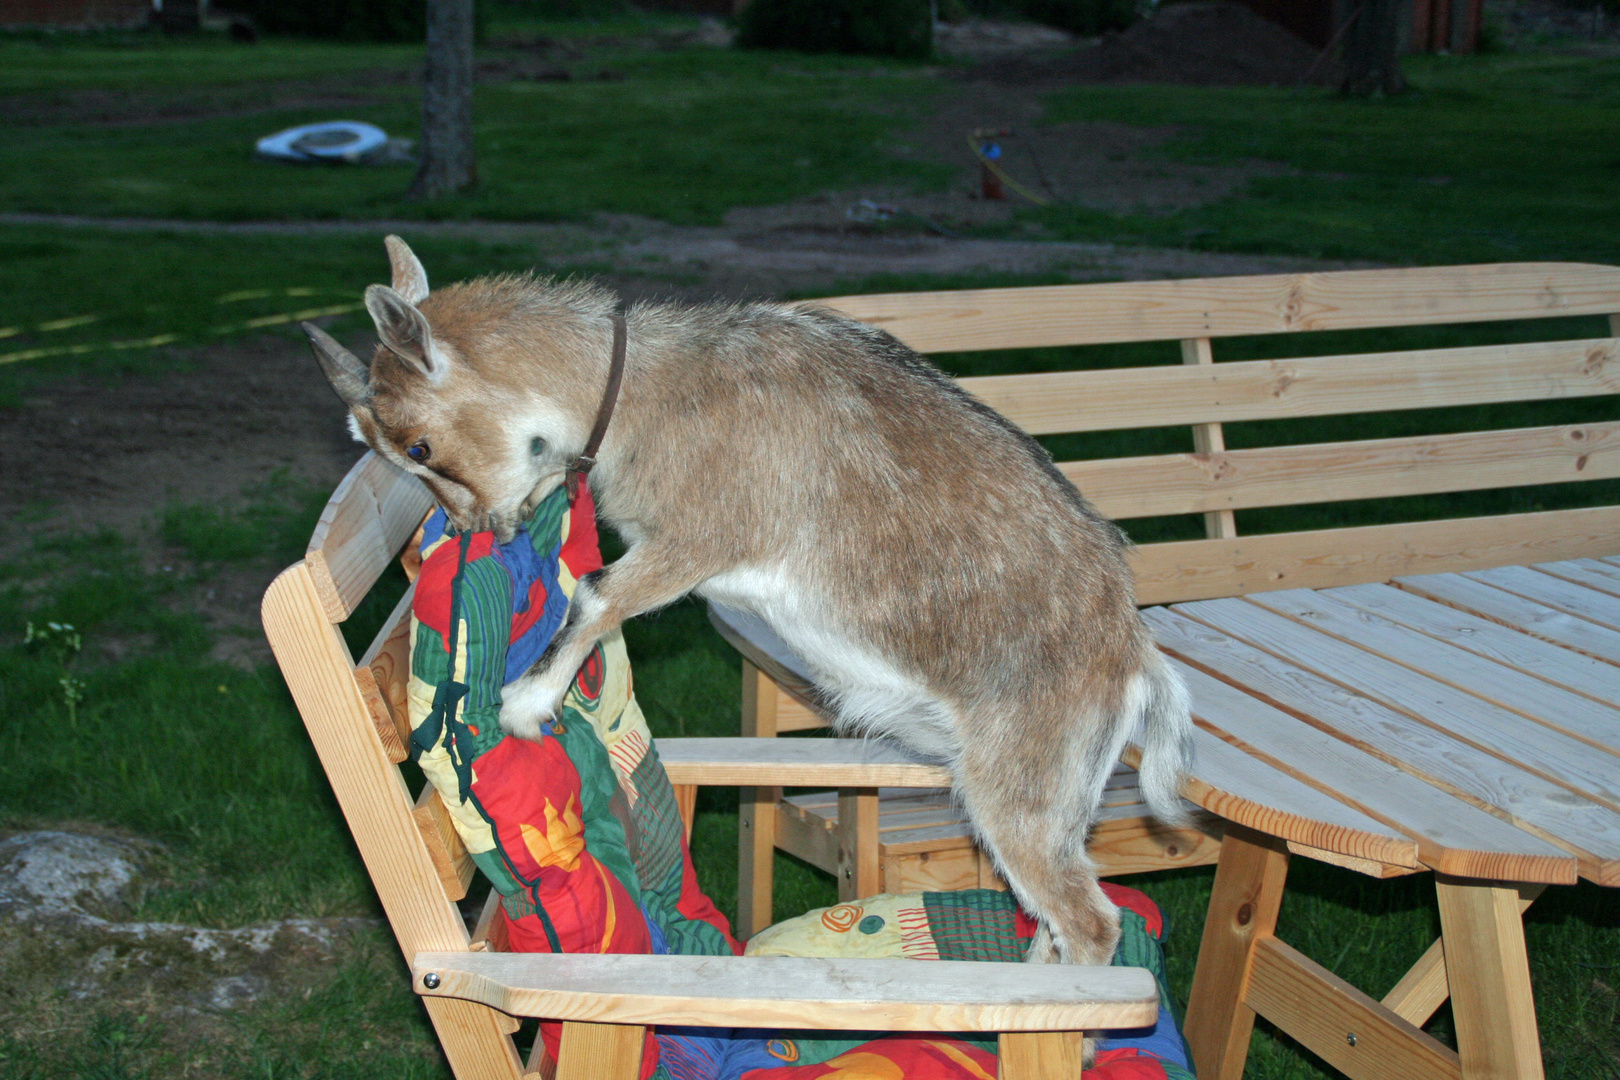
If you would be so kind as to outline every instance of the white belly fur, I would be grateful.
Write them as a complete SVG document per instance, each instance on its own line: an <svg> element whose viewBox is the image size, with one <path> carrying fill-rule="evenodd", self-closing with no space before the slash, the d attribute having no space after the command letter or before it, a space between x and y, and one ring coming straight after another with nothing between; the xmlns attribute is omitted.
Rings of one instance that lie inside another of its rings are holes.
<svg viewBox="0 0 1620 1080"><path fill-rule="evenodd" d="M743 567L711 578L695 590L700 597L757 615L800 658L836 711L840 728L873 735L888 736L929 757L952 761L960 748L951 710L914 677L908 676L875 649L850 635L806 596L805 590L782 572Z"/></svg>

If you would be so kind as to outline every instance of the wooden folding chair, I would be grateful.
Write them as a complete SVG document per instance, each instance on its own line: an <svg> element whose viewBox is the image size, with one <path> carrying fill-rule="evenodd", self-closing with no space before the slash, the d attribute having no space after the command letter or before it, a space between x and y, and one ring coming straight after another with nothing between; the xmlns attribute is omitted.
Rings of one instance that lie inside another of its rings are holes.
<svg viewBox="0 0 1620 1080"><path fill-rule="evenodd" d="M264 628L433 1022L457 1080L514 1080L526 1076L612 1080L638 1076L646 1026L668 1024L718 1027L999 1032L1001 1077L1078 1076L1081 1031L1153 1024L1158 996L1152 975L1143 969L908 961L502 953L489 935L493 903L470 935L455 902L465 895L473 869L432 786L413 797L397 765L407 756L403 687L408 662L409 592L357 665L339 629L415 532L431 504L420 482L368 452L333 493L303 559L277 577L263 599ZM658 750L688 812L696 785L937 788L945 782L943 770L882 746L827 740L659 739ZM522 1015L565 1021L559 1060L547 1061L541 1043L525 1066L512 1037Z"/></svg>

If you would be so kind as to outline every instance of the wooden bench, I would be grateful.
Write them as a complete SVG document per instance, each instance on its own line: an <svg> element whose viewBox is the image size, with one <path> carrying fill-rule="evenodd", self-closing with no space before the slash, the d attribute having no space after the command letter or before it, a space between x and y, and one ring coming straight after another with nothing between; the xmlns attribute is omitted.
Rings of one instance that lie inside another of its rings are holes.
<svg viewBox="0 0 1620 1080"><path fill-rule="evenodd" d="M1101 511L1139 533L1163 526L1147 520L1198 514L1204 536L1140 542L1132 554L1141 605L1164 605L1278 591L1381 583L1417 575L1620 555L1620 512L1612 491L1567 509L1506 505L1409 513L1396 499L1620 478L1620 430L1612 399L1564 408L1568 414L1532 427L1486 415L1420 413L1416 410L1603 397L1620 390L1620 268L1581 264L1508 264L1153 282L836 297L817 302L888 331L923 354L1162 342L1179 349L1181 364L963 377L961 385L1035 436L1176 429L1191 436L1180 452L1115 453L1061 462L1059 467ZM1254 865L1228 878L1266 893L1272 918L1281 891L1278 864L1249 841L1260 835L1294 852L1383 877L1424 868L1420 842L1337 801L1245 773L1257 761L1214 734L1199 730L1200 775L1184 794L1221 816L1245 838L1221 857ZM781 801L777 789L744 791L739 920L745 931L770 920L770 861L777 845L836 871L856 894L911 879L895 856L923 854L893 827L909 795L870 788ZM1241 911L1238 951L1215 949L1186 1024L1201 1075L1237 1076L1254 1012L1243 1010L1257 955L1249 946L1266 936L1250 894L1218 896L1223 920ZM744 655L743 730L754 736L798 731L823 723L803 669L742 618L716 611L714 622ZM1503 322L1521 323L1493 344L1351 352L1330 338L1288 338L1286 350L1257 346L1254 337ZM1446 996L1439 943L1376 1013L1378 1024L1420 1024ZM1399 413L1402 430L1372 439L1352 430L1332 440L1277 436L1276 425L1244 427L1239 448L1227 448L1228 424ZM990 881L982 864L962 855L967 831L936 799L934 849L964 880ZM1310 506L1323 528L1248 532L1245 520L1288 506ZM1148 823L1127 811L1122 830L1099 826L1100 860L1107 867L1111 849L1147 840ZM1326 978L1290 961L1274 971L1273 998L1289 998ZM1564 326L1527 341L1523 321L1575 316L1608 317L1579 339ZM1160 852L1160 867L1210 861L1209 844L1177 844ZM1378 1062L1415 1068L1435 1048L1417 1039ZM1284 353L1280 359L1225 359L1231 338L1251 338L1233 351ZM1311 788L1308 770L1278 772Z"/></svg>
<svg viewBox="0 0 1620 1080"><path fill-rule="evenodd" d="M1023 1080L1079 1074L1082 1031L1154 1024L1159 994L1147 970L892 960L808 960L782 957L592 956L505 953L494 926L498 894L492 893L471 933L456 903L467 895L474 867L431 783L413 795L400 769L409 735L405 704L411 591L399 601L357 663L340 630L397 556L411 577L418 565L412 540L430 506L429 492L419 481L368 452L333 493L303 558L276 578L263 599L264 628L440 1040L457 1080L629 1080L639 1075L646 1026L998 1032L1001 1076ZM697 785L831 785L936 788L949 781L943 770L889 747L829 739L815 744L726 738L658 740L658 748L689 824ZM547 1060L540 1039L525 1063L512 1037L525 1015L565 1021L558 1061Z"/></svg>

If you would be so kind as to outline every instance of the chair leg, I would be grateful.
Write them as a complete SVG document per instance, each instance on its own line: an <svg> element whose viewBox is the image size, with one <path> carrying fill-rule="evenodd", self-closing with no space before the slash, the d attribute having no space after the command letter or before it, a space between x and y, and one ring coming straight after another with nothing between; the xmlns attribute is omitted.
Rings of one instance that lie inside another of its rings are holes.
<svg viewBox="0 0 1620 1080"><path fill-rule="evenodd" d="M777 804L782 796L779 787L745 787L740 790L739 819L738 911L733 931L744 941L772 923ZM741 733L745 737L775 737L779 690L773 680L745 657L742 661Z"/></svg>
<svg viewBox="0 0 1620 1080"><path fill-rule="evenodd" d="M1470 1080L1538 1080L1545 1076L1522 924L1520 891L1512 885L1435 875L1444 951L1463 1078Z"/></svg>
<svg viewBox="0 0 1620 1080"><path fill-rule="evenodd" d="M1082 1071L1084 1032L1025 1032L1000 1034L998 1042L998 1080L1080 1080Z"/></svg>
<svg viewBox="0 0 1620 1080"><path fill-rule="evenodd" d="M566 1022L563 1027L556 1070L556 1080L636 1080L640 1075L647 1030L644 1026L577 1022Z"/></svg>
<svg viewBox="0 0 1620 1080"><path fill-rule="evenodd" d="M1253 961L1253 946L1259 939L1273 935L1286 880L1288 853L1284 842L1235 824L1229 824L1224 838L1187 1009L1184 1032L1200 1080L1238 1080L1242 1075L1256 1013L1245 1002Z"/></svg>

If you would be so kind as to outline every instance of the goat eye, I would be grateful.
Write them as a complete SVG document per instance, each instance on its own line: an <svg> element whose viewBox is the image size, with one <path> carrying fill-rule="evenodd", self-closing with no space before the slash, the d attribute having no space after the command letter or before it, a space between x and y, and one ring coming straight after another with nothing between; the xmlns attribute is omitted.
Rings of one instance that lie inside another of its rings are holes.
<svg viewBox="0 0 1620 1080"><path fill-rule="evenodd" d="M531 454L537 456L543 453L545 448L545 442L543 438L536 436L531 440Z"/></svg>
<svg viewBox="0 0 1620 1080"><path fill-rule="evenodd" d="M406 451L407 456L418 463L425 462L430 457L431 453L429 446L424 442L419 442L408 447Z"/></svg>

